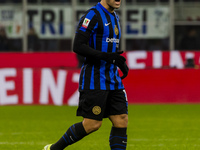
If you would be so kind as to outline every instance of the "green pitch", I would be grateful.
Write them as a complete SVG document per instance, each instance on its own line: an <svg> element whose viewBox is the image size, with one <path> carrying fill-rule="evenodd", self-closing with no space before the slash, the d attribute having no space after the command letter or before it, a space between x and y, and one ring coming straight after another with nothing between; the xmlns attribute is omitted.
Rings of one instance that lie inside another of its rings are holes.
<svg viewBox="0 0 200 150"><path fill-rule="evenodd" d="M130 105L129 110L128 146L127 150L200 150L200 105ZM60 106L0 106L0 150L42 150L43 146L49 143L52 143L58 140L71 125L82 120L82 117L75 117L76 109L78 107ZM101 128L97 132L93 133L77 143L66 148L70 150L109 150L109 145L108 141L111 124L108 119L105 119Z"/></svg>

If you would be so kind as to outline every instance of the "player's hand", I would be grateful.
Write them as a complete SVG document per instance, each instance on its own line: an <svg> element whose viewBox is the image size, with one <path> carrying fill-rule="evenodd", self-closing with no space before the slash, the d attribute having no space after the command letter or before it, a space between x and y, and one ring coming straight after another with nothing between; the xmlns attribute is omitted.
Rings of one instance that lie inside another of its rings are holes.
<svg viewBox="0 0 200 150"><path fill-rule="evenodd" d="M123 56L119 55L123 53L123 51L118 51L120 52L110 53L105 53L105 51L102 55L102 59L109 63L116 64L114 65L120 66L118 65L123 65L126 60Z"/></svg>
<svg viewBox="0 0 200 150"><path fill-rule="evenodd" d="M118 66L121 71L122 71L123 75L122 77L121 75L121 79L124 79L128 74L129 69L126 63L125 64L125 61L123 65L120 65Z"/></svg>

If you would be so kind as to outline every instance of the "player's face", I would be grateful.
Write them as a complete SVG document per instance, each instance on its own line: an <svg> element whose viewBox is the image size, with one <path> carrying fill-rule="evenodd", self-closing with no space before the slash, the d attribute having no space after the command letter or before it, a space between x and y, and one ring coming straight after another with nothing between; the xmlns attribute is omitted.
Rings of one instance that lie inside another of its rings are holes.
<svg viewBox="0 0 200 150"><path fill-rule="evenodd" d="M106 0L107 5L111 8L109 9L114 9L112 10L117 9L119 8L121 4L121 0Z"/></svg>

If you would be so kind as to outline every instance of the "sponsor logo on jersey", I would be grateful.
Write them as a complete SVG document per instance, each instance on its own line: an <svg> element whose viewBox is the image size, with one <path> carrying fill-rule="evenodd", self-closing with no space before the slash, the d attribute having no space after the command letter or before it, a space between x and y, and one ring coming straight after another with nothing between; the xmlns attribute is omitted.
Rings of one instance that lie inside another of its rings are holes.
<svg viewBox="0 0 200 150"><path fill-rule="evenodd" d="M107 36L106 41L106 42L110 43L108 42L115 43L119 43L119 39L113 38L108 38Z"/></svg>
<svg viewBox="0 0 200 150"><path fill-rule="evenodd" d="M87 28L90 22L90 20L86 18L85 18L83 22L82 27Z"/></svg>

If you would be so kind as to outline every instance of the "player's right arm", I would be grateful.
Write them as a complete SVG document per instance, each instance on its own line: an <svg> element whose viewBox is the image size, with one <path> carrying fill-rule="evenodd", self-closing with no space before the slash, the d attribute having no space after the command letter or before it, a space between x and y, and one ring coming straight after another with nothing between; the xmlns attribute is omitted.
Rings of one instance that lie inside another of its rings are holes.
<svg viewBox="0 0 200 150"><path fill-rule="evenodd" d="M76 33L74 40L73 47L73 51L78 54L88 58L98 59L106 61L106 62L115 64L118 66L124 64L124 63L126 60L123 56L119 55L121 54L121 52L113 53L108 53L93 49L93 48L88 45L88 43L90 39L90 35L100 28L98 28L98 18L94 11L92 10L90 10L87 14L82 17L78 25Z"/></svg>

